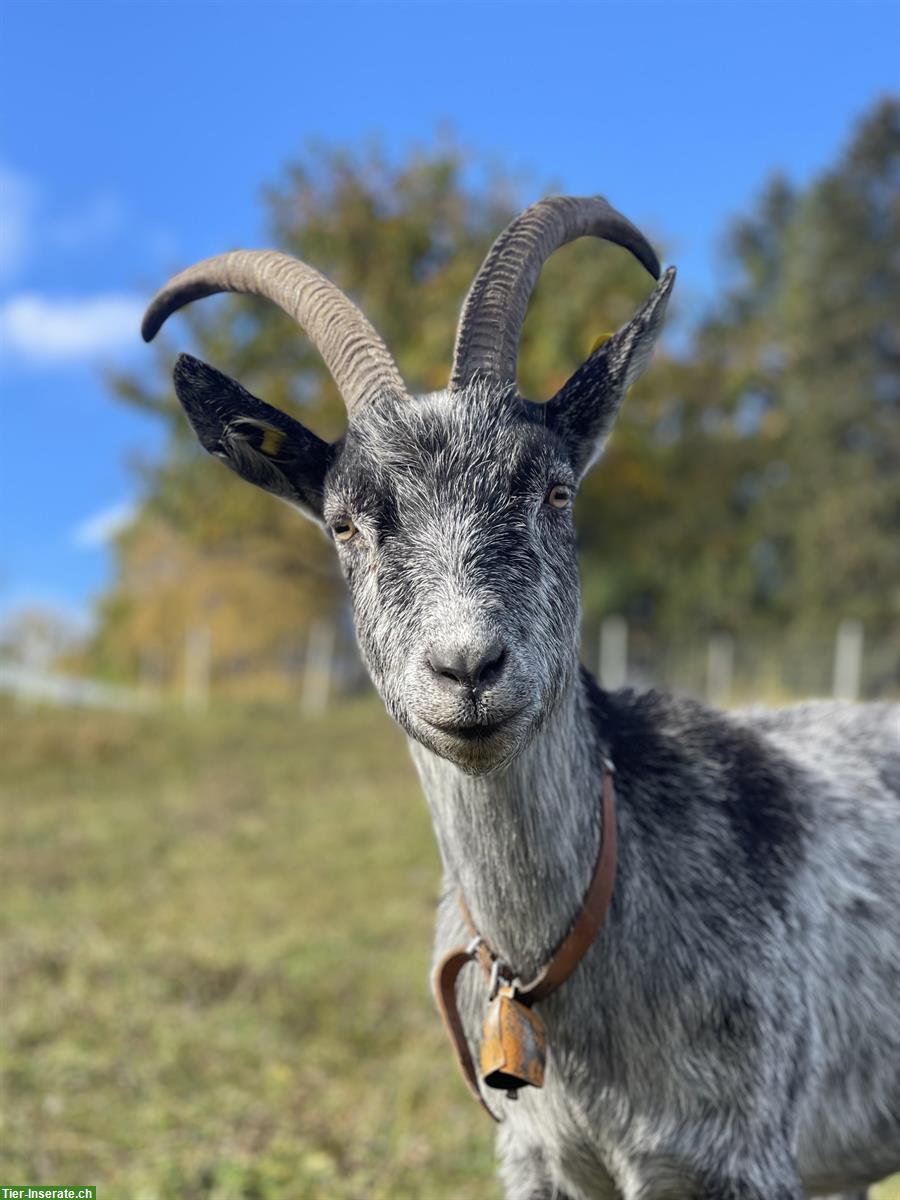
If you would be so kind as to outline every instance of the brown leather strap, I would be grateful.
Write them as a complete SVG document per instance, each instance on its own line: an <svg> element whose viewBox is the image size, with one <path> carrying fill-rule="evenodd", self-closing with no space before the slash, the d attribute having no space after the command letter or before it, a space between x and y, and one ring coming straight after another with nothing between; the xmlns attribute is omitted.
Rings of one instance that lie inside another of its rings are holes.
<svg viewBox="0 0 900 1200"><path fill-rule="evenodd" d="M454 1048L457 1060L469 1090L485 1111L495 1121L499 1120L486 1103L479 1089L477 1075L459 1013L456 997L456 981L463 967L473 960L473 953L464 948L456 948L443 957L435 973L436 995L442 1021Z"/></svg>
<svg viewBox="0 0 900 1200"><path fill-rule="evenodd" d="M516 997L524 1003L533 1003L544 999L569 978L592 943L604 920L612 898L617 864L618 845L612 764L606 763L601 790L601 831L595 868L580 909L569 930L548 962L532 980L516 989ZM485 975L489 979L498 956L478 932L461 893L458 900L464 920L472 936L479 938L478 959ZM511 969L501 962L501 974L512 979Z"/></svg>
<svg viewBox="0 0 900 1200"><path fill-rule="evenodd" d="M550 960L532 981L517 991L517 997L527 1004L544 999L569 978L580 962L595 938L606 916L612 898L618 858L618 843L613 776L612 770L606 769L602 789L602 820L601 839L594 873L582 903L581 909L567 934Z"/></svg>
<svg viewBox="0 0 900 1200"><path fill-rule="evenodd" d="M475 944L475 948L471 957L478 962L486 979L490 979L494 962L496 957L478 932L461 892L457 896L458 906L465 925Z"/></svg>
<svg viewBox="0 0 900 1200"><path fill-rule="evenodd" d="M580 962L601 927L611 901L616 873L618 845L613 768L607 761L602 784L600 844L593 874L580 909L569 930L544 968L524 987L516 989L516 998L526 1004L543 1000L567 980ZM458 899L463 918L474 940L468 948L459 947L447 953L439 964L435 973L435 990L440 1014L467 1086L482 1107L494 1121L500 1121L482 1097L474 1064L459 1014L456 998L456 982L461 971L468 962L478 961L486 977L490 979L498 958L478 932L461 893ZM510 968L500 962L501 973L511 979Z"/></svg>

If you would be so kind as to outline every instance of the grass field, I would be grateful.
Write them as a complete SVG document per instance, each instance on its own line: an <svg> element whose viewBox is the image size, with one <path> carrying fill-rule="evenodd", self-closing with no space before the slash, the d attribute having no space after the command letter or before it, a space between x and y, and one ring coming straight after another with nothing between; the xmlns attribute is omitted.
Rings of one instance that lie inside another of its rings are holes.
<svg viewBox="0 0 900 1200"><path fill-rule="evenodd" d="M400 737L374 703L359 703L311 724L287 710L242 710L187 721L178 713L143 716L48 712L0 712L2 783L3 1096L0 1135L0 1183L96 1184L103 1200L496 1200L491 1128L459 1082L430 1001L427 979L438 864L427 815Z"/></svg>

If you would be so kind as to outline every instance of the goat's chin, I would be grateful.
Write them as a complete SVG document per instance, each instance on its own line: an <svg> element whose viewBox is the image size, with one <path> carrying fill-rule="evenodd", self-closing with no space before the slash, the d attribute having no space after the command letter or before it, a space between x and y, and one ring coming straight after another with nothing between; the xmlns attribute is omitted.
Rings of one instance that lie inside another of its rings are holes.
<svg viewBox="0 0 900 1200"><path fill-rule="evenodd" d="M482 732L476 729L455 730L435 725L421 718L407 724L407 732L425 748L469 775L486 775L502 770L518 756L529 740L534 725L532 713L519 712L495 729Z"/></svg>

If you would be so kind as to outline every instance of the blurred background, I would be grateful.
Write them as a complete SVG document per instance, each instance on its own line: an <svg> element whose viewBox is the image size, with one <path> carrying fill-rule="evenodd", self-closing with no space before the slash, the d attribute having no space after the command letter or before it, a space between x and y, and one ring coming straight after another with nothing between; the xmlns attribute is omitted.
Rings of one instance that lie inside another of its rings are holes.
<svg viewBox="0 0 900 1200"><path fill-rule="evenodd" d="M725 705L827 696L868 699L900 696L900 113L896 61L900 11L895 3L177 3L8 3L0 32L4 126L0 156L0 365L4 402L0 624L3 1085L0 1182L97 1183L103 1198L218 1200L496 1197L490 1131L460 1085L430 1002L427 967L439 861L403 745L363 674L330 546L313 526L202 455L173 398L170 367L188 349L329 438L340 433L344 410L324 368L296 328L273 307L246 297L210 300L174 318L151 349L137 334L144 303L174 270L228 248L276 245L310 261L358 299L416 390L444 387L461 298L492 239L517 210L549 191L607 195L680 270L664 349L629 398L606 456L578 497L584 596L583 658L607 685L665 686ZM648 279L621 249L582 241L556 254L545 269L526 320L519 381L535 400L549 396L648 292Z"/></svg>

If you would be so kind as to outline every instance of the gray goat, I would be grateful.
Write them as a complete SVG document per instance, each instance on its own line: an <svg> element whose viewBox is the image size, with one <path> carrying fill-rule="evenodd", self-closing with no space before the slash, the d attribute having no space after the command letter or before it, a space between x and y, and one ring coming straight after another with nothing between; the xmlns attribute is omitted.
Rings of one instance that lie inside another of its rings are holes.
<svg viewBox="0 0 900 1200"><path fill-rule="evenodd" d="M795 1200L803 1195L860 1188L900 1167L900 713L896 707L816 703L775 712L724 713L661 693L604 692L579 665L579 584L572 502L579 481L602 450L624 396L651 356L673 283L642 235L603 200L556 197L528 209L499 236L473 283L463 309L448 390L411 397L382 341L358 309L329 281L296 259L275 252L241 251L212 258L177 275L154 299L143 324L148 341L172 312L196 298L227 290L267 296L296 319L319 349L346 401L347 434L330 445L209 366L183 355L175 366L175 390L202 445L245 479L272 492L321 524L334 542L351 595L361 653L390 713L404 727L431 811L446 876L437 919L436 960L471 937L457 899L512 976L527 979L549 959L579 911L603 835L599 798L607 762L615 767L619 869L608 917L570 979L537 1006L550 1040L545 1087L507 1096L483 1089L499 1116L498 1151L506 1195L514 1200L663 1200ZM625 246L659 281L634 318L592 354L548 404L532 404L516 391L517 350L526 307L543 263L556 248L584 235ZM460 975L458 1007L474 1054L489 989L479 970Z"/></svg>

